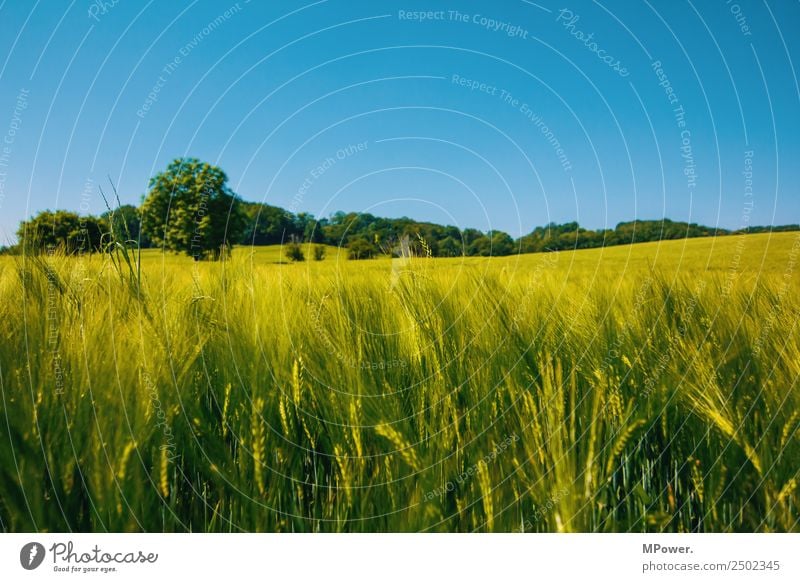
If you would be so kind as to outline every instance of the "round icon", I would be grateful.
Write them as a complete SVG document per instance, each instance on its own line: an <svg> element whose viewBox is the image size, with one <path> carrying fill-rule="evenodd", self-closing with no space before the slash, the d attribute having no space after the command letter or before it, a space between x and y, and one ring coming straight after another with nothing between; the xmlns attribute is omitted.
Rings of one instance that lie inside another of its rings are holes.
<svg viewBox="0 0 800 582"><path fill-rule="evenodd" d="M23 568L27 570L33 570L40 566L45 557L45 549L42 544L35 542L30 542L23 546L20 552L20 562Z"/></svg>

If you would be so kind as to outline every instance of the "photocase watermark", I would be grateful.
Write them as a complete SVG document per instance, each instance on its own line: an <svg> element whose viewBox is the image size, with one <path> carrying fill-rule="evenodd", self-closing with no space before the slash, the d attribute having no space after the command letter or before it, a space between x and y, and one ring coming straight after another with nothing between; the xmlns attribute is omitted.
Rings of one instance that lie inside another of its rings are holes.
<svg viewBox="0 0 800 582"><path fill-rule="evenodd" d="M317 181L323 177L330 169L340 162L355 155L368 150L368 141L364 141L353 144L349 144L339 149L332 155L317 163L308 173L298 188L289 205L287 210L292 213L295 213L303 202L307 193Z"/></svg>
<svg viewBox="0 0 800 582"><path fill-rule="evenodd" d="M733 16L743 36L752 36L749 24L745 15L740 5L732 0L726 0L726 4L729 8L730 12Z"/></svg>
<svg viewBox="0 0 800 582"><path fill-rule="evenodd" d="M653 276L648 276L642 282L636 292L631 312L627 315L621 328L608 350L595 374L602 377L613 365L614 362L623 358L628 361L627 356L621 353L621 349L627 340L631 332L632 322L636 321L639 313L647 300L650 291L654 282Z"/></svg>
<svg viewBox="0 0 800 582"><path fill-rule="evenodd" d="M446 21L470 24L476 25L491 32L502 33L511 38L520 38L525 40L529 39L529 31L522 27L505 21L492 18L479 13L466 13L454 10L418 11L398 10L397 19L403 21L419 22L434 21Z"/></svg>
<svg viewBox="0 0 800 582"><path fill-rule="evenodd" d="M539 130L541 134L553 149L563 170L568 173L572 168L571 162L560 142L542 116L533 109L529 104L518 99L508 91L491 84L477 80L463 77L457 74L453 74L450 79L453 84L498 98L504 104L510 106L518 111Z"/></svg>
<svg viewBox="0 0 800 582"><path fill-rule="evenodd" d="M752 150L746 150L744 153L744 168L742 174L744 178L744 193L745 199L752 199L753 195L753 175L752 170L754 151ZM749 211L747 214L748 218L746 222L749 224ZM749 200L748 204L753 202L750 200ZM743 222L744 220L744 214L743 216Z"/></svg>
<svg viewBox="0 0 800 582"><path fill-rule="evenodd" d="M660 60L656 60L651 63L652 69L656 75L659 82L659 85L664 91L668 100L669 104L675 106L679 104L679 99L677 94L674 89L670 80L663 68Z"/></svg>
<svg viewBox="0 0 800 582"><path fill-rule="evenodd" d="M595 372L596 377L601 378L612 367L614 362L620 360L630 368L635 364L620 350L631 334L631 322L638 320L638 314L644 306L647 300L654 283L653 276L648 276L642 282L637 290L631 312L627 315L615 339L609 347L599 367ZM690 321L697 307L697 298L706 287L707 281L700 281L695 289L695 293L690 299L682 321L677 330L678 334L670 337L667 348L662 351L654 370L649 370L649 376L644 380L643 389L639 394L639 398L648 398L655 388L655 383L672 359L676 347L685 336L687 330L685 321Z"/></svg>
<svg viewBox="0 0 800 582"><path fill-rule="evenodd" d="M541 505L537 505L532 515L522 521L519 527L513 530L513 533L522 533L534 529L534 524L543 518L553 510L559 502L569 494L569 488L563 487L550 497L546 502Z"/></svg>
<svg viewBox="0 0 800 582"><path fill-rule="evenodd" d="M162 67L160 74L141 106L137 109L136 114L142 120L158 100L162 90L167 84L170 78L178 69L182 63L202 42L227 21L242 10L242 4L248 4L251 0L245 0L241 2L237 2L210 22L203 28L188 42L181 47L171 60Z"/></svg>
<svg viewBox="0 0 800 582"><path fill-rule="evenodd" d="M122 551L106 550L96 544L88 549L77 549L72 541L65 542L56 542L47 550L52 558L52 570L57 573L86 574L102 573L103 574L120 572L120 565L144 565L156 563L159 557L158 553L139 550L131 551ZM44 547L36 543L41 549L43 560L44 558Z"/></svg>
<svg viewBox="0 0 800 582"><path fill-rule="evenodd" d="M79 208L80 212L79 225L79 230L77 238L77 243L76 256L80 259L83 259L87 253L93 250L93 244L89 230L89 216L91 208L90 203L94 186L94 180L88 176L81 191ZM76 283L79 288L83 287L85 277L86 269L85 261L79 260L76 266Z"/></svg>
<svg viewBox="0 0 800 582"><path fill-rule="evenodd" d="M430 248L426 240L417 232L417 240L422 250L416 251L412 245L410 235L406 234L402 235L399 239L387 245L382 245L382 249L384 253L391 255L391 262L389 284L389 291L395 291L399 286L403 276L410 276L417 280L419 272L411 267L419 264L417 259L425 259L430 258L429 252Z"/></svg>
<svg viewBox="0 0 800 582"><path fill-rule="evenodd" d="M83 215L80 223L81 235L85 238L81 240L86 240L87 230L87 224L86 215L88 215L91 209L90 201L94 187L94 180L88 176L84 183L84 186L80 196L79 211Z"/></svg>
<svg viewBox="0 0 800 582"><path fill-rule="evenodd" d="M51 361L51 367L54 378L54 393L61 396L64 392L64 368L60 348L60 331L58 309L59 284L55 271L49 266L46 271L47 283L47 302L46 313L47 327L46 338ZM51 259L55 254L56 246L49 244L46 248L46 256Z"/></svg>
<svg viewBox="0 0 800 582"><path fill-rule="evenodd" d="M491 18L478 13L474 14L462 13L456 10L449 10L448 15L450 20L465 23L471 23L492 32L500 32L511 38L519 38L527 40L529 36L529 31L518 25L515 25L508 22Z"/></svg>
<svg viewBox="0 0 800 582"><path fill-rule="evenodd" d="M451 77L451 83L464 87L471 91L478 91L493 96L497 96L499 89L498 87L481 81L463 77L457 74L453 74Z"/></svg>
<svg viewBox="0 0 800 582"><path fill-rule="evenodd" d="M26 570L34 570L40 566L44 560L46 553L44 546L37 542L30 542L23 546L20 552L20 565Z"/></svg>
<svg viewBox="0 0 800 582"><path fill-rule="evenodd" d="M205 223L206 216L209 210L208 205L209 200L216 190L215 184L211 181L215 178L212 176L205 181L201 189L200 200L194 218L195 227L190 242L190 253L195 262L193 265L193 277L195 281L199 281L199 270L198 263L205 257L208 250L203 243L203 234L201 231Z"/></svg>
<svg viewBox="0 0 800 582"><path fill-rule="evenodd" d="M744 196L744 200L740 222L739 230L744 231L739 234L732 259L726 273L725 279L722 285L722 297L729 297L732 291L740 270L741 261L747 242L746 238L747 232L750 226L751 214L754 207L753 194L753 166L754 150L746 150L744 153L744 160L742 173L744 185L743 190Z"/></svg>
<svg viewBox="0 0 800 582"><path fill-rule="evenodd" d="M432 11L418 11L398 10L398 20L422 22L427 21L439 21L446 20L446 11L442 10Z"/></svg>
<svg viewBox="0 0 800 582"><path fill-rule="evenodd" d="M682 316L683 321L678 327L677 334L670 337L667 347L663 350L656 363L655 369L648 369L648 377L644 380L643 389L639 396L642 398L648 398L655 389L657 380L662 374L673 357L675 350L684 338L687 330L686 322L691 321L697 308L697 298L707 285L706 281L700 281L696 288L695 293L691 298L688 304L686 311Z"/></svg>
<svg viewBox="0 0 800 582"><path fill-rule="evenodd" d="M562 8L558 13L556 17L556 22L561 23L564 28L575 38L583 43L585 47L595 54L599 60L622 77L628 77L630 73L619 59L607 53L605 49L601 48L594 39L594 32L585 33L576 27L581 15L577 15L567 8Z"/></svg>
<svg viewBox="0 0 800 582"><path fill-rule="evenodd" d="M680 132L680 144L679 148L684 165L683 173L687 181L686 188L691 191L696 188L697 180L697 175L691 138L691 132L687 125L685 110L678 97L667 74L666 73L660 60L654 60L651 64L651 68L655 74L659 82L659 86L663 88L669 104L673 107L672 111L675 121L677 127Z"/></svg>
<svg viewBox="0 0 800 582"><path fill-rule="evenodd" d="M407 364L406 360L400 359L393 359L391 360L369 361L363 361L358 364L358 367L363 370L387 370L393 368L406 368L408 364Z"/></svg>
<svg viewBox="0 0 800 582"><path fill-rule="evenodd" d="M795 237L789 255L786 267L783 274L783 279L777 295L777 300L772 306L759 335L753 346L753 353L759 355L764 348L764 344L766 340L771 334L774 327L780 311L783 309L783 303L787 294L791 288L796 290L796 282L793 283L792 280L800 251L800 232Z"/></svg>
<svg viewBox="0 0 800 582"><path fill-rule="evenodd" d="M674 110L676 122L679 128L681 128L680 136L681 140L680 150L684 165L683 173L686 178L686 186L687 190L692 190L696 188L697 182L697 177L696 166L693 154L693 150L691 138L691 132L686 126L684 107L681 105Z"/></svg>
<svg viewBox="0 0 800 582"><path fill-rule="evenodd" d="M369 141L363 141L345 145L318 162L310 169L298 188L287 207L287 211L291 213L297 213L313 186L327 174L332 168L351 157L367 151L369 147ZM310 300L307 305L311 314L310 319L316 333L316 337L322 341L328 354L335 357L350 368L359 368L363 370L385 370L400 367L405 367L407 363L401 360L391 360L361 361L342 352L341 348L333 341L322 323L325 295L318 305Z"/></svg>
<svg viewBox="0 0 800 582"><path fill-rule="evenodd" d="M325 297L318 305L310 301L308 303L308 309L314 311L311 320L311 324L314 329L317 338L323 343L328 355L335 357L337 360L351 368L356 368L366 371L385 371L398 368L403 369L408 368L408 362L404 359L395 358L388 360L359 360L344 354L338 345L332 339L322 323L322 316Z"/></svg>
<svg viewBox="0 0 800 582"><path fill-rule="evenodd" d="M453 480L449 480L443 485L433 490L427 492L423 497L423 501L429 501L435 498L441 498L447 493L454 491L457 484L462 484L466 482L476 474L481 463L487 465L492 462L514 443L520 439L516 433L507 437L493 448L491 452L486 454L482 459L472 465L461 473Z"/></svg>
<svg viewBox="0 0 800 582"><path fill-rule="evenodd" d="M22 88L18 91L10 122L0 145L0 209L6 196L6 183L8 175L8 168L10 164L13 148L17 134L22 124L22 114L28 107L29 89Z"/></svg>
<svg viewBox="0 0 800 582"><path fill-rule="evenodd" d="M163 432L164 438L164 443L158 449L165 452L168 461L173 461L179 456L176 449L175 436L169 423L169 419L161 403L157 389L148 371L142 370L142 377L145 384L145 388L150 399L150 403L153 409L155 418L157 419L156 426Z"/></svg>
<svg viewBox="0 0 800 582"><path fill-rule="evenodd" d="M503 102L510 105L517 110L537 128L545 139L551 146L562 168L565 172L569 172L572 168L571 163L560 142L540 114L530 107L527 103L521 102L508 92L504 90L500 92Z"/></svg>
<svg viewBox="0 0 800 582"><path fill-rule="evenodd" d="M516 332L520 331L520 322L526 319L525 309L535 295L534 292L542 285L541 274L544 269L553 267L558 264L559 258L558 251L544 254L543 260L538 263L534 271L530 276L528 280L528 284L523 293L522 301L516 304L512 315L511 326L512 330Z"/></svg>
<svg viewBox="0 0 800 582"><path fill-rule="evenodd" d="M110 12L121 0L94 0L89 4L87 12L88 14L88 18L95 20L96 22L100 22L102 16L104 16Z"/></svg>

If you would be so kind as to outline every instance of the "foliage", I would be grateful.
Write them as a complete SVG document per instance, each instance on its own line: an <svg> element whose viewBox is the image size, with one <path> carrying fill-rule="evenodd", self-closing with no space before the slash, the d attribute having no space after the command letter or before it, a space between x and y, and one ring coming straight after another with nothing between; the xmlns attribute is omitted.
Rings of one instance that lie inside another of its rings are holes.
<svg viewBox="0 0 800 582"><path fill-rule="evenodd" d="M320 261L324 260L327 250L324 245L315 245L313 248L313 257L315 261Z"/></svg>
<svg viewBox="0 0 800 582"><path fill-rule="evenodd" d="M360 237L351 240L347 245L348 253L348 259L353 260L360 260L374 258L379 252L378 247L368 239L365 237Z"/></svg>
<svg viewBox="0 0 800 582"><path fill-rule="evenodd" d="M300 262L305 260L305 256L302 247L301 243L295 240L291 240L286 246L286 255L287 259L293 262Z"/></svg>
<svg viewBox="0 0 800 582"><path fill-rule="evenodd" d="M246 223L241 243L249 245L267 245L280 244L291 236L301 234L296 232L292 214L281 208L265 204L243 202L242 206Z"/></svg>
<svg viewBox="0 0 800 582"><path fill-rule="evenodd" d="M195 258L217 257L221 247L229 248L231 243L255 246L281 244L290 239L351 249L352 259L372 258L382 253L391 255L401 240L409 240L412 254L439 257L474 256L507 256L520 253L534 253L606 247L635 243L753 233L798 231L799 225L769 226L754 226L738 232L665 219L621 222L613 229L588 230L573 222L536 227L532 232L517 239L502 231L483 232L473 228L460 229L456 227L416 221L409 218L381 218L367 213L337 212L329 218L317 219L309 213L294 214L281 208L263 203L243 202L230 193L221 170L193 160L175 160L165 173L154 179L151 192L140 211L132 206L123 206L116 212L128 223L132 238L141 241L141 249L155 245L172 250L184 250ZM206 198L202 191L204 183L222 191L218 198ZM142 214L148 222L139 236ZM100 219L93 219L101 225L109 219L107 214Z"/></svg>
<svg viewBox="0 0 800 582"><path fill-rule="evenodd" d="M52 252L57 249L67 254L80 253L91 253L100 250L104 228L99 220L91 216L80 216L75 213L61 210L56 212L44 211L27 221L23 221L20 225L17 233L18 245L26 253L33 253Z"/></svg>
<svg viewBox="0 0 800 582"><path fill-rule="evenodd" d="M151 179L149 192L142 206L142 232L152 240L153 244L168 250L185 253L197 260L208 258L217 259L235 242L240 241L245 227L245 216L234 193L227 187L227 177L221 169L193 158L175 159L166 170Z"/></svg>
<svg viewBox="0 0 800 582"><path fill-rule="evenodd" d="M460 241L451 236L447 236L439 242L438 246L439 250L438 256L445 257L453 257L463 255L463 248Z"/></svg>

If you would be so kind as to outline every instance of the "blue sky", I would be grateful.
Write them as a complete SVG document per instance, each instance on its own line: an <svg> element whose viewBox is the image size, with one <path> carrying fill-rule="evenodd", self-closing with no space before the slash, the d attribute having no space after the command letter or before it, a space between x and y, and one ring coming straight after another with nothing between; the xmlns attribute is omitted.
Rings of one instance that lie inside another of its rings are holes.
<svg viewBox="0 0 800 582"><path fill-rule="evenodd" d="M3 1L0 8L0 238L10 240L20 220L44 208L63 208L99 214L105 209L97 188L113 180L124 202L138 203L150 178L177 156L194 156L222 166L239 196L321 216L340 210L415 218L484 229L502 229L517 237L544 223L576 220L590 228L613 227L618 221L664 217L726 227L800 222L800 97L796 73L800 5L796 2L564 2L359 2L340 0L309 2L136 2L124 0L57 2Z"/></svg>

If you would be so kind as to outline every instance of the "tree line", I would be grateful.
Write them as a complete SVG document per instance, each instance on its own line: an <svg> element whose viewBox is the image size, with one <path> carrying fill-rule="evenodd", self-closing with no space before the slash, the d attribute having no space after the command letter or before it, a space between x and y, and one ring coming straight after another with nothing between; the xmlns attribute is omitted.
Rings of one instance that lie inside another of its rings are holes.
<svg viewBox="0 0 800 582"><path fill-rule="evenodd" d="M516 239L501 230L488 231L422 222L407 217L395 218L378 217L368 213L338 212L329 217L317 218L306 212L295 213L269 204L244 201L229 188L227 176L221 169L193 158L175 159L163 172L152 178L141 206L121 205L98 216L83 216L67 211L44 211L19 225L16 245L1 250L6 253L35 253L57 248L68 254L103 251L111 241L125 243L137 248L159 248L187 254L198 260L221 258L235 245L253 246L307 243L345 247L351 259L368 259L382 254L445 257L468 256L505 256L513 254L592 248L653 241L799 229L798 225L755 227L734 231L669 220L640 220L618 223L614 229L589 230L574 222L541 226Z"/></svg>

